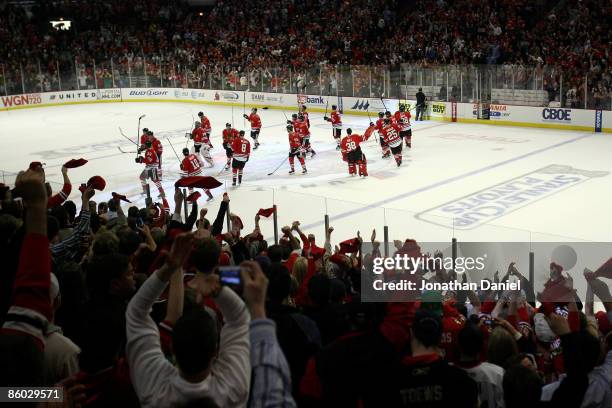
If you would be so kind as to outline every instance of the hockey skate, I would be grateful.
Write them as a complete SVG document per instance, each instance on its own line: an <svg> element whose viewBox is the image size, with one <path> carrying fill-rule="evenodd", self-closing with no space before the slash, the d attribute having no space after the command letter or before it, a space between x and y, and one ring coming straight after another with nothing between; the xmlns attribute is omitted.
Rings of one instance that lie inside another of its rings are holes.
<svg viewBox="0 0 612 408"><path fill-rule="evenodd" d="M307 173L307 169L305 168L302 169L302 174L306 174Z"/></svg>
<svg viewBox="0 0 612 408"><path fill-rule="evenodd" d="M290 168L292 169L289 171L290 176L291 175L295 174L295 172L294 168Z"/></svg>

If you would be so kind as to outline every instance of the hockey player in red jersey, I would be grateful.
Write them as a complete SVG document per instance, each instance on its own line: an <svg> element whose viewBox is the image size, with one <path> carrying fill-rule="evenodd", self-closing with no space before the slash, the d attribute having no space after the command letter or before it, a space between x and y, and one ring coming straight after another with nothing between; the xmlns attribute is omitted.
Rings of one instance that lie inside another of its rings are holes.
<svg viewBox="0 0 612 408"><path fill-rule="evenodd" d="M249 160L250 152L251 150L250 143L245 137L245 133L242 129L239 133L238 137L233 140L231 147L233 152L232 169L233 177L233 181L232 186L240 185L242 181L243 170L247 161Z"/></svg>
<svg viewBox="0 0 612 408"><path fill-rule="evenodd" d="M337 145L336 149L340 151L341 134L342 126L342 122L340 114L337 110L337 106L332 104L332 110L330 114L330 117L324 116L325 121L331 122L332 126L333 136L336 141Z"/></svg>
<svg viewBox="0 0 612 408"><path fill-rule="evenodd" d="M203 112L199 112L198 116L200 119L201 126L206 134L207 137L210 138L211 130L211 125L209 119L205 116Z"/></svg>
<svg viewBox="0 0 612 408"><path fill-rule="evenodd" d="M298 114L294 113L293 115L292 113L292 118L291 120L287 120L287 124L292 126L295 129L296 126L299 121L298 116Z"/></svg>
<svg viewBox="0 0 612 408"><path fill-rule="evenodd" d="M159 158L155 149L150 141L146 141L145 146L144 155L136 157L136 163L145 163L145 169L141 172L140 179L143 190L143 194L146 194L148 182L146 181L149 179L154 182L158 189L161 197L165 200L165 194L159 176Z"/></svg>
<svg viewBox="0 0 612 408"><path fill-rule="evenodd" d="M213 160L210 154L210 150L212 146L209 139L209 133L207 133L205 128L203 128L200 122L196 120L194 130L192 131L191 138L194 142L193 153L195 153L203 167L204 164L204 159L211 167L215 166Z"/></svg>
<svg viewBox="0 0 612 408"><path fill-rule="evenodd" d="M352 133L352 129L348 128L346 131L347 135L341 140L341 151L347 162L348 163L349 173L352 176L356 175L356 165L359 170L359 176L368 177L366 158L361 149L360 144L363 140L361 136Z"/></svg>
<svg viewBox="0 0 612 408"><path fill-rule="evenodd" d="M394 114L394 118L396 122L401 129L400 133L400 137L404 140L407 147L411 149L411 138L412 134L410 121L411 117L411 113L408 111L406 111L406 107L403 103L399 105L399 110Z"/></svg>
<svg viewBox="0 0 612 408"><path fill-rule="evenodd" d="M288 156L288 160L290 165L290 169L289 174L295 174L294 161L296 156L302 167L302 174L308 173L307 172L303 155L303 140L300 134L294 131L292 126L288 124L287 128L290 150Z"/></svg>
<svg viewBox="0 0 612 408"><path fill-rule="evenodd" d="M396 124L392 123L391 119L385 117L381 132L384 139L390 148L395 160L398 167L402 164L402 140L399 134L401 128Z"/></svg>
<svg viewBox="0 0 612 408"><path fill-rule="evenodd" d="M380 145L383 153L382 158L389 158L391 154L388 145L385 141L381 131L384 123L385 115L383 112L379 112L378 116L379 116L375 124L377 132L378 132L379 136Z"/></svg>
<svg viewBox="0 0 612 408"><path fill-rule="evenodd" d="M259 116L257 113L257 108L253 108L250 115L243 114L244 118L250 122L251 130L251 137L254 141L254 149L257 149L259 145L258 139L262 124Z"/></svg>
<svg viewBox="0 0 612 408"><path fill-rule="evenodd" d="M307 124L308 128L310 128L309 113L307 112L307 108L305 105L301 105L300 110L300 112L304 117Z"/></svg>
<svg viewBox="0 0 612 408"><path fill-rule="evenodd" d="M163 146L160 140L158 139L154 136L154 132L150 130L148 130L147 135L147 140L151 141L152 146L155 150L158 156L159 164L159 174L160 180L162 177L162 162Z"/></svg>
<svg viewBox="0 0 612 408"><path fill-rule="evenodd" d="M298 119L293 126L296 133L301 137L304 155L307 153L311 153L311 158L315 156L316 152L312 148L310 144L310 132L308 124L305 118L301 112L298 116Z"/></svg>
<svg viewBox="0 0 612 408"><path fill-rule="evenodd" d="M148 128L143 128L142 133L142 134L140 137L140 141L139 146L144 146L148 138L148 134L149 130Z"/></svg>
<svg viewBox="0 0 612 408"><path fill-rule="evenodd" d="M184 157L180 165L181 173L181 178L189 177L194 176L202 176L202 167L200 162L198 158L195 154L191 154L188 148L184 148L182 152ZM211 201L213 197L209 189L204 189L205 192L208 197L207 201ZM188 188L190 195L193 191L193 186Z"/></svg>
<svg viewBox="0 0 612 408"><path fill-rule="evenodd" d="M231 123L226 123L226 127L222 133L223 141L223 145L222 145L226 152L227 162L224 170L228 170L230 168L232 156L232 150L231 146L234 139L238 138L238 131L232 127Z"/></svg>

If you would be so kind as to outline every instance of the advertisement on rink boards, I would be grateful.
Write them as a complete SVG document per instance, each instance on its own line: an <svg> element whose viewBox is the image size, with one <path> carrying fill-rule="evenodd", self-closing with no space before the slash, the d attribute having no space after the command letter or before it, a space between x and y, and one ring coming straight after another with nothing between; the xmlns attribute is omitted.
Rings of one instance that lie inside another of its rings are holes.
<svg viewBox="0 0 612 408"><path fill-rule="evenodd" d="M489 120L510 120L511 116L509 106L500 104L488 104L489 114ZM472 118L478 118L478 104L472 104Z"/></svg>
<svg viewBox="0 0 612 408"><path fill-rule="evenodd" d="M121 99L121 89L115 88L113 89L102 89L97 91L97 99L101 101L120 101Z"/></svg>
<svg viewBox="0 0 612 408"><path fill-rule="evenodd" d="M38 93L33 94L15 95L1 97L2 103L2 108L16 108L30 106L34 106L42 104L43 102L42 94Z"/></svg>
<svg viewBox="0 0 612 408"><path fill-rule="evenodd" d="M441 117L448 116L446 104L445 102L431 102L430 104L431 108L430 115L436 117Z"/></svg>
<svg viewBox="0 0 612 408"><path fill-rule="evenodd" d="M368 98L342 97L343 105L345 114L371 115L371 117L377 117L378 113L388 110L393 113L398 110L400 102L406 104L409 109L413 108L415 102L410 100L403 100L399 101L396 99ZM330 105L334 102L331 99Z"/></svg>
<svg viewBox="0 0 612 408"><path fill-rule="evenodd" d="M121 91L123 100L172 100L176 99L174 89L170 88L123 88Z"/></svg>

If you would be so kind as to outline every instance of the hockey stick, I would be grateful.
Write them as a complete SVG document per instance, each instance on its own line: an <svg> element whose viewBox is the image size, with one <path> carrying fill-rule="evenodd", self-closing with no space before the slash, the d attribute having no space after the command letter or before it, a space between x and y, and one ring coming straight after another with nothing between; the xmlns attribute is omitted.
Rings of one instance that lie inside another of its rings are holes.
<svg viewBox="0 0 612 408"><path fill-rule="evenodd" d="M174 153L177 158L178 161L181 162L181 160L178 155L169 138L167 136L166 138L172 149Z"/></svg>
<svg viewBox="0 0 612 408"><path fill-rule="evenodd" d="M215 177L219 177L222 173L226 171L230 169L229 168L226 170L225 167L225 165L216 175Z"/></svg>
<svg viewBox="0 0 612 408"><path fill-rule="evenodd" d="M269 176L275 173L287 160L286 157L273 171L267 174Z"/></svg>
<svg viewBox="0 0 612 408"><path fill-rule="evenodd" d="M385 111L389 111L388 110L384 102L383 96L385 95L383 94L384 95L380 97L380 99L385 109Z"/></svg>
<svg viewBox="0 0 612 408"><path fill-rule="evenodd" d="M135 144L133 140L132 140L126 135L125 134L121 128L122 127L117 128L119 129L121 136L122 136L130 142L130 143ZM136 146L138 146L137 143Z"/></svg>
<svg viewBox="0 0 612 408"><path fill-rule="evenodd" d="M138 119L138 131L136 140L136 144L138 147L138 143L140 135L140 126L141 120L147 115L143 114ZM137 153L136 153L137 155L139 154Z"/></svg>
<svg viewBox="0 0 612 408"><path fill-rule="evenodd" d="M185 148L188 148L188 144L189 144L190 137L189 137L193 131L195 124L195 119L192 113L192 124L191 129L189 134L186 133L185 136L187 140L186 139L186 143Z"/></svg>
<svg viewBox="0 0 612 408"><path fill-rule="evenodd" d="M246 126L245 122L246 118L245 119L246 111L246 91L243 91L243 128L247 127Z"/></svg>
<svg viewBox="0 0 612 408"><path fill-rule="evenodd" d="M329 102L330 95L329 95L331 87L331 81L330 84L328 86L327 99L325 111L324 118L328 115L327 114Z"/></svg>
<svg viewBox="0 0 612 408"><path fill-rule="evenodd" d="M135 152L125 151L120 147L122 146L117 146L118 149L121 153L126 154L132 154ZM136 152L136 155L138 155L138 152Z"/></svg>

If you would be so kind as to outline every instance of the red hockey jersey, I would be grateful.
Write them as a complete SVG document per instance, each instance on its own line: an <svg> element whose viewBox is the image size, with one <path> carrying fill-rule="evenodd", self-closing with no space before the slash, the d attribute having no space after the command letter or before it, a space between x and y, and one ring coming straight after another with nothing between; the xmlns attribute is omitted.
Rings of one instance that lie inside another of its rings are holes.
<svg viewBox="0 0 612 408"><path fill-rule="evenodd" d="M293 150L298 148L301 147L302 143L302 137L300 133L296 132L289 132L288 134L289 144L291 149Z"/></svg>
<svg viewBox="0 0 612 408"><path fill-rule="evenodd" d="M250 153L250 143L247 139L238 137L233 141L231 146L233 153L233 158L238 161L245 161L245 162L249 159Z"/></svg>
<svg viewBox="0 0 612 408"><path fill-rule="evenodd" d="M237 130L233 128L229 129L228 130L227 128L223 130L222 135L223 139L223 143L231 144L232 143L234 139L238 138L239 134Z"/></svg>
<svg viewBox="0 0 612 408"><path fill-rule="evenodd" d="M154 168L158 168L159 166L159 157L156 151L153 147L152 147L145 150L143 158L143 163L145 164L145 168L147 169Z"/></svg>
<svg viewBox="0 0 612 408"><path fill-rule="evenodd" d="M297 132L302 138L305 137L309 137L310 133L308 125L306 121L296 121L294 127L295 132Z"/></svg>
<svg viewBox="0 0 612 408"><path fill-rule="evenodd" d="M342 122L340 114L337 111L333 110L330 115L331 123L333 128L342 128Z"/></svg>
<svg viewBox="0 0 612 408"><path fill-rule="evenodd" d="M158 154L163 153L163 146L160 140L156 138L153 138L152 145L152 146L156 151ZM148 140L148 136L146 135L142 135L140 141L141 146L144 146L145 144Z"/></svg>
<svg viewBox="0 0 612 408"><path fill-rule="evenodd" d="M355 134L351 134L344 137L341 142L341 151L344 155L344 153L349 153L357 149L362 141L362 137L359 135Z"/></svg>
<svg viewBox="0 0 612 408"><path fill-rule="evenodd" d="M211 125L209 119L205 116L200 117L201 127L206 133L210 133L211 131Z"/></svg>
<svg viewBox="0 0 612 408"><path fill-rule="evenodd" d="M395 112L394 118L396 122L400 127L402 131L406 131L410 129L411 127L410 123L411 115L409 111L405 112L402 112L399 111Z"/></svg>
<svg viewBox="0 0 612 408"><path fill-rule="evenodd" d="M198 145L205 144L209 144L209 140L206 131L201 127L193 130L192 133L194 144Z"/></svg>
<svg viewBox="0 0 612 408"><path fill-rule="evenodd" d="M183 172L186 173L186 176L192 176L201 175L201 166L200 162L195 154L190 154L182 160L180 167Z"/></svg>
<svg viewBox="0 0 612 408"><path fill-rule="evenodd" d="M383 137L385 142L391 147L396 147L401 145L402 141L399 135L399 131L402 129L398 125L394 124L390 124L388 125L384 125L380 132Z"/></svg>
<svg viewBox="0 0 612 408"><path fill-rule="evenodd" d="M261 120L258 114L254 113L251 113L248 117L247 119L250 123L252 131L253 130L260 130L262 125Z"/></svg>

